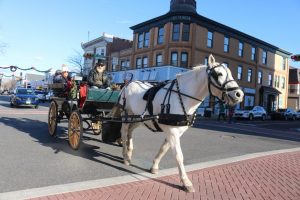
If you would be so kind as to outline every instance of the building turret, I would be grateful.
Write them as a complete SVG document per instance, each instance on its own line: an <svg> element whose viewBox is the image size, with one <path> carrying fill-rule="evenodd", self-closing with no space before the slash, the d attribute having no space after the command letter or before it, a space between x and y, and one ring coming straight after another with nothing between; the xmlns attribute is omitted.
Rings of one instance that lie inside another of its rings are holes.
<svg viewBox="0 0 300 200"><path fill-rule="evenodd" d="M171 0L170 5L170 12L186 12L197 13L196 8L196 0Z"/></svg>

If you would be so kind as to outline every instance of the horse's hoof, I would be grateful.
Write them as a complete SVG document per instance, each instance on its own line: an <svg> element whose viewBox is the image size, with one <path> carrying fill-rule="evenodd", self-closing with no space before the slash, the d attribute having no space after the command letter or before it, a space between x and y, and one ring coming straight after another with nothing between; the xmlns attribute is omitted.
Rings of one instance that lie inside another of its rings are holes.
<svg viewBox="0 0 300 200"><path fill-rule="evenodd" d="M194 187L192 186L182 186L184 187L184 191L190 193L194 193L195 191Z"/></svg>
<svg viewBox="0 0 300 200"><path fill-rule="evenodd" d="M124 160L124 164L128 166L130 165L130 161L126 160Z"/></svg>
<svg viewBox="0 0 300 200"><path fill-rule="evenodd" d="M159 170L154 168L151 168L150 171L152 174L157 174Z"/></svg>

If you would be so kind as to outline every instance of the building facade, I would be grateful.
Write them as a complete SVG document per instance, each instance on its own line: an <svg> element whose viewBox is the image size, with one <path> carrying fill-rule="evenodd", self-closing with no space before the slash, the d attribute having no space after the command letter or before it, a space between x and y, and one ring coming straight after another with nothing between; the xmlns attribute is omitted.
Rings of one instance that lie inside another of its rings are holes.
<svg viewBox="0 0 300 200"><path fill-rule="evenodd" d="M168 65L182 67L190 69L194 66L203 64L207 64L209 54L213 54L217 62L223 63L230 68L234 77L242 88L245 94L245 100L237 107L244 107L258 105L265 107L269 112L280 107L285 108L287 105L287 98L288 90L287 83L289 71L288 70L289 63L288 57L292 54L266 42L232 28L197 14L195 0L171 0L170 5L170 11L164 15L154 18L131 27L133 31L133 44L131 49L122 52L118 52L120 69L121 70L127 67L134 69L153 67ZM213 106L214 99L210 99L206 101L210 106Z"/></svg>
<svg viewBox="0 0 300 200"><path fill-rule="evenodd" d="M289 71L289 76L288 93L288 103L287 107L288 107L292 108L296 110L300 110L300 69L292 68L290 68Z"/></svg>
<svg viewBox="0 0 300 200"><path fill-rule="evenodd" d="M83 74L87 76L89 72L93 67L98 59L103 58L107 61L108 70L113 71L119 69L118 65L119 61L119 58L114 55L120 55L118 54L112 54L112 52L118 52L123 50L124 49L130 49L132 46L132 41L124 39L119 38L109 34L103 33L104 34L100 37L88 42L84 43L81 44L81 45L84 52L83 58L84 56L84 61Z"/></svg>

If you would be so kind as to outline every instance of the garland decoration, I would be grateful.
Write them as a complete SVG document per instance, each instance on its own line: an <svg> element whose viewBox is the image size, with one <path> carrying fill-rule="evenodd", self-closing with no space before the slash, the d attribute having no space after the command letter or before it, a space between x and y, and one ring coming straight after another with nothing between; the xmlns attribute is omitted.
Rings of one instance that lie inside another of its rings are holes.
<svg viewBox="0 0 300 200"><path fill-rule="evenodd" d="M10 69L11 72L14 72L18 70L18 69L21 70L25 71L30 70L34 70L38 72L44 73L48 73L50 72L52 68L51 68L47 70L39 70L36 68L35 67L23 68L16 66L10 66L4 67L0 66L0 69Z"/></svg>

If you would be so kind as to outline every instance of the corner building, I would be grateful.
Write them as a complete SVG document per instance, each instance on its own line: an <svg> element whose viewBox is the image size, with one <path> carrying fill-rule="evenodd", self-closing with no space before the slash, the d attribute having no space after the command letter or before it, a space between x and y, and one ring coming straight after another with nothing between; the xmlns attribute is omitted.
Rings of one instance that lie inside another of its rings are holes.
<svg viewBox="0 0 300 200"><path fill-rule="evenodd" d="M168 65L189 68L203 64L207 64L209 54L213 54L217 62L223 63L231 69L233 76L242 88L245 94L244 101L238 107L243 108L249 106L261 105L269 112L278 108L285 108L287 105L287 98L288 90L287 86L288 76L288 57L292 54L288 52L261 40L232 28L197 14L195 0L171 0L169 12L161 16L154 18L131 27L133 31L133 45L131 49L124 52L119 52L120 70L124 70L129 66L134 69L153 67ZM202 106L207 106L217 110L213 99L209 97Z"/></svg>

